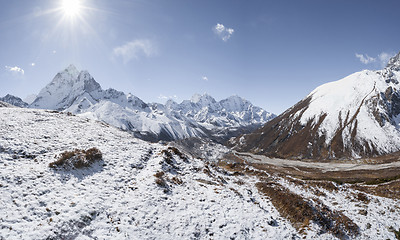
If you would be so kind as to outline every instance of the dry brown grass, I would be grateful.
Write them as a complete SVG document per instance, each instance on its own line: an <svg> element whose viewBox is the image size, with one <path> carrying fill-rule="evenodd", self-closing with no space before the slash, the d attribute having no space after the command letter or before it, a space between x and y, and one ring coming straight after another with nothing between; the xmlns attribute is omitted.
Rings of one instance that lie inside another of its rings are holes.
<svg viewBox="0 0 400 240"><path fill-rule="evenodd" d="M101 160L102 158L102 154L100 150L96 148L91 148L87 150L76 149L73 151L66 151L62 153L59 155L57 160L49 164L49 167L53 168L62 167L66 168L71 167L79 169L80 168L88 167L95 162Z"/></svg>
<svg viewBox="0 0 400 240"><path fill-rule="evenodd" d="M183 183L182 179L176 176L175 176L171 178L170 181L175 184L178 185L182 185Z"/></svg>
<svg viewBox="0 0 400 240"><path fill-rule="evenodd" d="M395 167L386 169L379 169L374 171L366 170L357 170L341 171L323 172L318 169L305 168L299 167L295 168L287 167L282 167L265 164L255 163L244 163L244 160L236 155L230 154L225 156L225 160L218 163L221 168L228 170L233 175L243 175L248 174L256 176L267 175L267 173L273 176L279 176L284 178L297 185L313 191L318 189L314 187L322 188L328 191L333 192L338 191L340 186L344 186L343 183L349 183L346 188L348 187L374 195L390 198L400 199L400 168ZM252 166L255 170L249 170L249 166ZM318 192L314 192L315 194L319 194ZM391 161L396 159L390 159Z"/></svg>
<svg viewBox="0 0 400 240"><path fill-rule="evenodd" d="M360 191L357 195L356 193L356 198L357 200L365 203L366 204L367 204L371 201L370 200L367 196L367 195L361 192Z"/></svg>
<svg viewBox="0 0 400 240"><path fill-rule="evenodd" d="M346 216L340 212L331 210L319 200L315 199L312 201L304 198L290 191L279 184L270 182L268 183L260 182L256 184L259 191L269 197L272 203L282 216L288 219L296 229L302 232L310 223L312 221L319 225L323 231L332 233L336 237L343 239L349 236L353 237L359 235L359 227Z"/></svg>
<svg viewBox="0 0 400 240"><path fill-rule="evenodd" d="M353 185L352 188L361 191L374 195L380 196L383 197L396 199L400 199L400 180L396 180L391 182L382 184L374 185Z"/></svg>
<svg viewBox="0 0 400 240"><path fill-rule="evenodd" d="M394 233L397 240L400 240L400 229L398 230L396 230L392 227L388 230Z"/></svg>
<svg viewBox="0 0 400 240"><path fill-rule="evenodd" d="M175 147L168 147L168 150L172 151L172 153L180 157L181 159L186 160L187 160L187 158L180 150Z"/></svg>
<svg viewBox="0 0 400 240"><path fill-rule="evenodd" d="M168 147L168 148L161 151L161 154L164 155L164 158L168 164L169 163L172 162L173 156L174 155L178 156L180 158L185 161L187 161L187 157L178 149L175 147Z"/></svg>
<svg viewBox="0 0 400 240"><path fill-rule="evenodd" d="M155 182L159 187L164 188L164 191L165 193L169 191L169 186L164 177L165 175L165 173L161 171L158 172L154 174L154 175L156 179L155 178Z"/></svg>

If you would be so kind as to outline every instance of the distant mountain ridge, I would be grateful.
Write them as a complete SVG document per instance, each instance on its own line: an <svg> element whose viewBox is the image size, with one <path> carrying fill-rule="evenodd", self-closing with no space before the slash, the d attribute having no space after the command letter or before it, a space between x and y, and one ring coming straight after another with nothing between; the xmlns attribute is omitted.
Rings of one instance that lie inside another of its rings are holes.
<svg viewBox="0 0 400 240"><path fill-rule="evenodd" d="M21 107L28 107L29 104L25 102L20 98L9 94L8 94L4 97L0 97L0 101L10 104L14 106Z"/></svg>
<svg viewBox="0 0 400 240"><path fill-rule="evenodd" d="M366 70L352 74L338 81L327 83L318 87L302 100L268 123L261 128L252 133L241 136L231 140L229 144L237 150L256 153L274 157L291 158L308 158L331 159L371 157L400 151L400 53L391 58L384 70L372 71Z"/></svg>
<svg viewBox="0 0 400 240"><path fill-rule="evenodd" d="M166 104L154 103L146 103L136 96L112 89L103 90L101 87L87 71L78 71L75 66L71 65L64 70L58 73L50 83L43 88L29 107L33 108L50 109L70 112L94 119L103 121L125 130L133 132L136 136L146 140L154 141L163 140L173 140L191 137L206 137L221 142L239 134L248 132L271 120L275 115L253 105L248 101L238 96L232 96L218 102L208 94L194 95L191 100L186 100L179 104L169 99Z"/></svg>

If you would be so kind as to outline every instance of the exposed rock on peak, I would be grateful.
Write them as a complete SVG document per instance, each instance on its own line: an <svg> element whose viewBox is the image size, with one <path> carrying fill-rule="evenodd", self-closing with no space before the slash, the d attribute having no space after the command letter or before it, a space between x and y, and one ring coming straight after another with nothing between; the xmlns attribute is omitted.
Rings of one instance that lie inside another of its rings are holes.
<svg viewBox="0 0 400 240"><path fill-rule="evenodd" d="M101 88L100 84L96 82L92 76L90 75L88 71L81 71L78 76L77 79L78 82L82 82L84 83L83 88L84 91L87 92L91 92L97 90L101 90Z"/></svg>
<svg viewBox="0 0 400 240"><path fill-rule="evenodd" d="M386 67L387 68L391 69L393 71L400 71L400 51L399 53L390 59Z"/></svg>

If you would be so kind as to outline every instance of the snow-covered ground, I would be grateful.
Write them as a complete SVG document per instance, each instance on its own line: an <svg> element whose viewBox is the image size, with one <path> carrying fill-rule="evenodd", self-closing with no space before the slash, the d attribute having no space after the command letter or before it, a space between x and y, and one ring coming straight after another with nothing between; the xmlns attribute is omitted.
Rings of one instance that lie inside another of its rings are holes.
<svg viewBox="0 0 400 240"><path fill-rule="evenodd" d="M186 153L180 154L167 145L148 143L134 138L131 134L100 122L68 114L42 110L0 107L0 239L291 239L335 239L330 233L322 233L319 226L313 223L302 233L298 233L291 223L280 215L266 195L260 194L254 184L261 180L256 176L235 174L225 171L207 161L194 158ZM278 177L274 177L275 181L299 195L318 198L326 205L341 211L360 227L359 239L394 239L394 233L387 229L392 226L396 231L400 226L400 218L399 201L369 195L372 200L364 207L368 209L368 215L359 216L358 207L347 197L354 193L349 189L336 192L327 192L325 197L313 195L299 186ZM85 169L54 169L49 167L49 163L55 161L60 152L97 147L103 154L102 160Z"/></svg>
<svg viewBox="0 0 400 240"><path fill-rule="evenodd" d="M249 238L271 238L275 236L283 239L291 236L295 231L287 221L282 220L279 227L268 226L267 222L272 216L276 217L277 213L270 203L261 208L253 203L252 199L261 197L250 184L242 186L230 182L220 183L203 172L205 162L190 158L186 162L175 155L173 166L166 163L161 151L168 147L158 144L151 144L134 138L128 133L92 120L41 110L0 108L0 194L0 236L4 239L97 239L180 239L201 238L228 239L233 236L240 239ZM92 148L97 147L103 154L103 162L83 170L55 170L48 167L49 163L55 161L55 155L67 150ZM164 188L156 184L154 174L159 171L165 172L165 179L175 177L182 179L182 184L167 183L171 186ZM240 196L229 188L236 188L243 196Z"/></svg>

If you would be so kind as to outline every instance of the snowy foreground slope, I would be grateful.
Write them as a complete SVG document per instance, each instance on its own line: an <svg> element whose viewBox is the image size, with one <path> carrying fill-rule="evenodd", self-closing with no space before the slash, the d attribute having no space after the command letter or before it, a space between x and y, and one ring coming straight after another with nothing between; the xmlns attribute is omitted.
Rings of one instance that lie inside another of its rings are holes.
<svg viewBox="0 0 400 240"><path fill-rule="evenodd" d="M274 115L260 108L253 105L248 101L237 96L232 96L218 102L209 95L194 95L191 100L186 100L179 104L170 99L166 104L152 103L146 103L136 96L112 89L103 90L100 85L87 71L79 71L71 64L69 67L58 73L50 83L42 89L30 106L32 108L49 109L68 112L103 121L119 128L133 132L138 137L145 140L155 141L162 140L173 140L191 137L204 137L223 142L232 137L255 129L274 117Z"/></svg>
<svg viewBox="0 0 400 240"><path fill-rule="evenodd" d="M389 61L388 65L382 70L376 71L366 70L352 74L338 81L328 83L318 87L301 101L255 132L236 139L230 143L240 150L288 158L321 158L325 159L344 158L355 158L382 155L395 152L400 150L400 52Z"/></svg>
<svg viewBox="0 0 400 240"><path fill-rule="evenodd" d="M399 230L400 223L399 201L367 194L368 202L360 202L354 197L358 192L342 185L334 192L319 188L306 188L284 178L259 172L262 177L224 170L206 159L197 159L168 146L141 141L122 131L102 123L69 114L42 110L0 107L0 239L277 239L333 239L338 236L360 239L395 239L392 229ZM313 204L322 205L333 216L346 215L352 223L353 231L348 233L340 226L334 231L313 222L307 222L300 231L288 220L280 215L268 196L262 194L256 185L267 183L279 186ZM103 154L102 160L82 169L64 168L50 168L49 163L54 162L60 152L97 147ZM363 210L366 214L358 214Z"/></svg>

